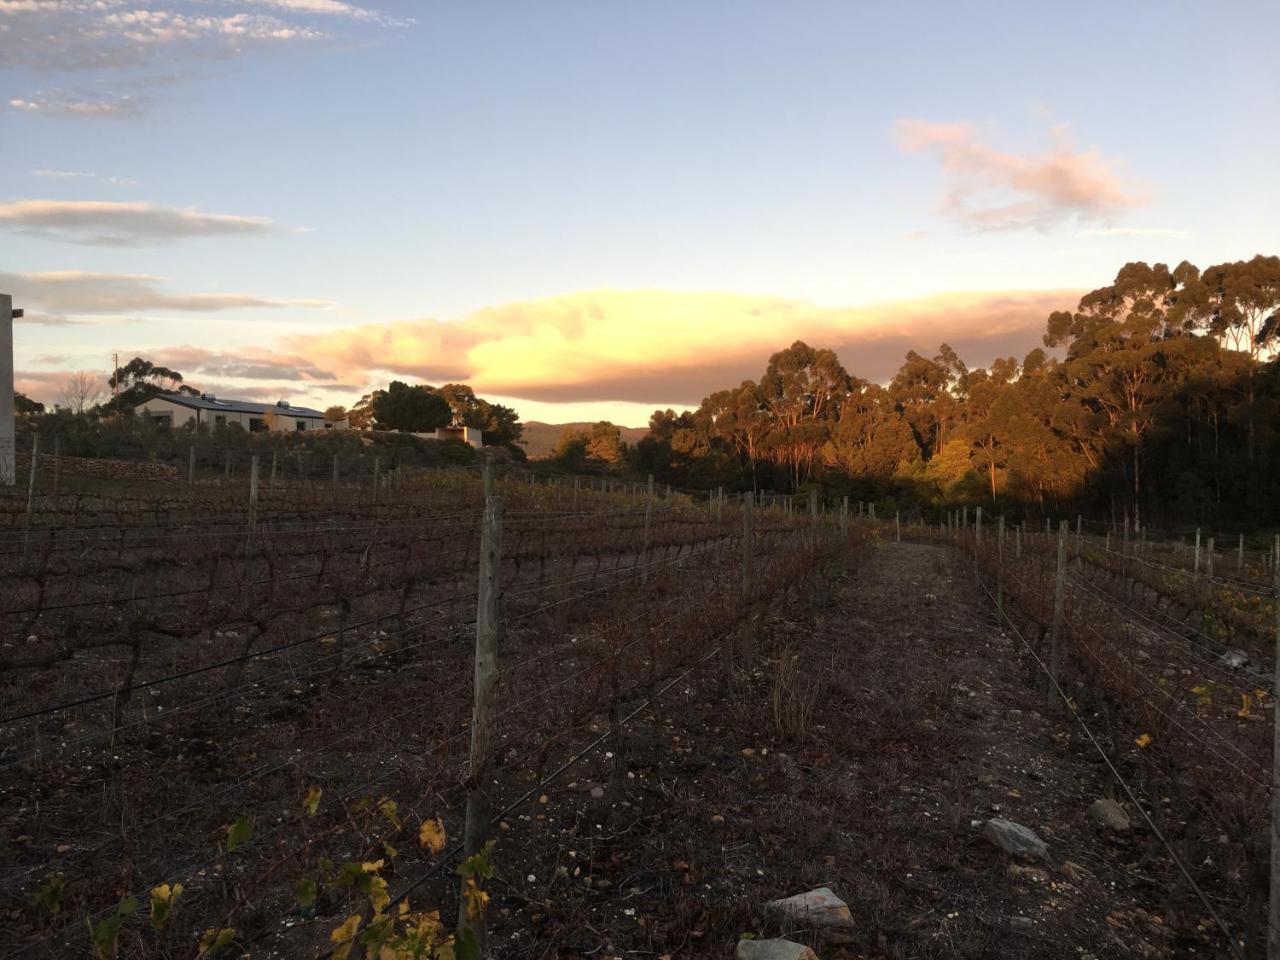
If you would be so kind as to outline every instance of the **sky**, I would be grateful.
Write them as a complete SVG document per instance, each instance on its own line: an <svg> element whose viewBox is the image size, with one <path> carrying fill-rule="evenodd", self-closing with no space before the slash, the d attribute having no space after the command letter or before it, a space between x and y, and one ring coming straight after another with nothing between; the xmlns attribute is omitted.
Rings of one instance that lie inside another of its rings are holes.
<svg viewBox="0 0 1280 960"><path fill-rule="evenodd" d="M473 3L313 0L0 0L0 285L27 314L14 328L18 389L52 403L71 371L110 372L112 354L144 356L182 371L190 384L223 396L345 406L390 380L467 383L534 420L645 423L653 408L695 406L705 394L762 374L769 355L798 339L835 349L850 372L884 382L910 348L931 355L945 339L974 367L1037 347L1049 311L1069 308L1128 261L1215 263L1280 252L1280 195L1274 173L1280 150L1280 5L1272 2L1094 4L915 3L520 0Z"/></svg>

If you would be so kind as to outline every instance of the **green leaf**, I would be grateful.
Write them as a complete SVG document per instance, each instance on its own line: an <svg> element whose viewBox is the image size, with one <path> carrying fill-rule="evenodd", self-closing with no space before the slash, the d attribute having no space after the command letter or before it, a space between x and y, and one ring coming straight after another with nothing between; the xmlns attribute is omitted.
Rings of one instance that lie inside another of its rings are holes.
<svg viewBox="0 0 1280 960"><path fill-rule="evenodd" d="M37 891L35 898L35 902L46 910L51 916L55 916L60 912L65 888L65 881L63 875L58 872L49 876L44 883Z"/></svg>
<svg viewBox="0 0 1280 960"><path fill-rule="evenodd" d="M301 878L295 885L295 895L300 908L308 916L313 909L318 895L318 887L316 881L311 878Z"/></svg>
<svg viewBox="0 0 1280 960"><path fill-rule="evenodd" d="M226 831L228 852L233 852L239 847L250 842L253 834L253 823L251 818L248 814L240 816Z"/></svg>

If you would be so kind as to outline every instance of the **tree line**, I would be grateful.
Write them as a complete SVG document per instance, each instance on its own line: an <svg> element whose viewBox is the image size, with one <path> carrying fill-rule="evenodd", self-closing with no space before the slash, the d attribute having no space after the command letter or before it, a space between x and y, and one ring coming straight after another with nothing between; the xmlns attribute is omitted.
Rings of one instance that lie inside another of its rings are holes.
<svg viewBox="0 0 1280 960"><path fill-rule="evenodd" d="M1075 309L1049 315L1041 348L973 370L945 343L930 358L912 350L888 384L872 383L847 371L833 351L799 342L770 356L762 378L711 393L691 412L655 411L647 435L615 463L679 487L794 492L815 484L832 494L892 501L908 509L977 504L1028 515L1082 511L1091 516L1159 523L1216 522L1243 527L1280 522L1280 296L1280 256L1208 266L1127 263L1110 284L1084 295ZM593 448L613 451L602 424L596 438L565 438L561 454L581 458Z"/></svg>

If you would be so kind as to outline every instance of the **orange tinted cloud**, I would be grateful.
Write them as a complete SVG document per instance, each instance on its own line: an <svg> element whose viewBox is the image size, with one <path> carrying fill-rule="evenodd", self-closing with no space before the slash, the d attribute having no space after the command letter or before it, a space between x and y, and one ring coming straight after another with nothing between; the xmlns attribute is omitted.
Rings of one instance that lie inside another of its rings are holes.
<svg viewBox="0 0 1280 960"><path fill-rule="evenodd" d="M1150 202L1148 189L1128 182L1116 171L1114 163L1103 157L1097 149L1077 150L1065 125L1055 126L1051 132L1053 144L1046 153L1025 156L996 150L982 143L972 125L961 123L937 124L910 118L899 120L895 130L899 146L904 152L931 152L938 157L946 178L946 189L940 212L980 229L1044 228L1073 216L1090 220L1103 219Z"/></svg>
<svg viewBox="0 0 1280 960"><path fill-rule="evenodd" d="M310 362L347 380L392 376L429 382L466 380L480 392L544 401L697 402L710 391L761 375L769 355L798 339L835 349L851 372L873 380L886 380L895 372L907 350L931 351L946 340L972 365L985 364L997 355L1021 355L1038 344L1049 312L1074 306L1083 291L1057 290L957 293L845 308L826 308L805 301L726 294L599 290L485 308L452 323L427 320L356 326L317 337L300 350Z"/></svg>

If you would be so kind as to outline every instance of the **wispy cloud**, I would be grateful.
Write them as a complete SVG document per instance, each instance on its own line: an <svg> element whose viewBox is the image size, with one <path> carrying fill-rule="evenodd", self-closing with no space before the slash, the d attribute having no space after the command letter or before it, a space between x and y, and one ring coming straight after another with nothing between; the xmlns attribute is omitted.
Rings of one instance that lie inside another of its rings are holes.
<svg viewBox="0 0 1280 960"><path fill-rule="evenodd" d="M1081 230L1077 235L1081 237L1142 237L1184 239L1189 235L1186 230L1167 228L1112 227Z"/></svg>
<svg viewBox="0 0 1280 960"><path fill-rule="evenodd" d="M30 273L0 273L0 286L13 294L16 304L32 308L32 322L51 324L75 322L77 318L160 311L193 312L213 312L237 309L274 309L296 307L322 308L332 306L328 301L308 299L280 299L240 293L172 293L161 288L162 278L148 275L58 271Z"/></svg>
<svg viewBox="0 0 1280 960"><path fill-rule="evenodd" d="M12 97L9 107L32 115L69 118L124 118L138 115L151 105L143 93L124 93L137 85L138 73L162 64L185 73L195 61L222 60L334 39L359 29L408 26L413 20L391 17L373 8L342 0L204 0L200 2L136 2L132 0L0 0L0 68L20 66L43 72L60 71L89 75L115 89L87 94L52 90Z"/></svg>
<svg viewBox="0 0 1280 960"><path fill-rule="evenodd" d="M89 171L78 171L47 169L37 169L32 171L32 176L39 178L59 180L89 180L110 185L131 187L140 184L136 179L121 176L107 175Z"/></svg>
<svg viewBox="0 0 1280 960"><path fill-rule="evenodd" d="M0 227L69 242L106 246L142 246L189 238L217 236L250 236L266 234L275 229L275 223L264 217L206 213L194 209L169 207L143 202L38 200L21 200L0 204Z"/></svg>
<svg viewBox="0 0 1280 960"><path fill-rule="evenodd" d="M13 98L8 101L11 108L27 114L59 118L81 118L92 117L112 119L132 118L141 114L147 105L147 98L123 94L104 98L73 94L62 90L52 89L33 94L26 98Z"/></svg>
<svg viewBox="0 0 1280 960"><path fill-rule="evenodd" d="M254 347L240 348L232 352L220 352L193 346L167 348L159 355L163 364L187 373L224 380L304 381L330 384L338 379L335 373L317 366L303 356Z"/></svg>
<svg viewBox="0 0 1280 960"><path fill-rule="evenodd" d="M1103 220L1150 202L1150 191L1142 185L1130 183L1116 169L1116 163L1103 157L1097 149L1078 150L1064 124L1051 129L1052 146L1044 153L1024 155L997 150L980 141L977 131L968 123L937 123L911 118L899 120L895 130L899 147L907 153L928 152L938 157L947 182L940 212L970 227L990 230L1047 228L1072 218L1084 220Z"/></svg>

